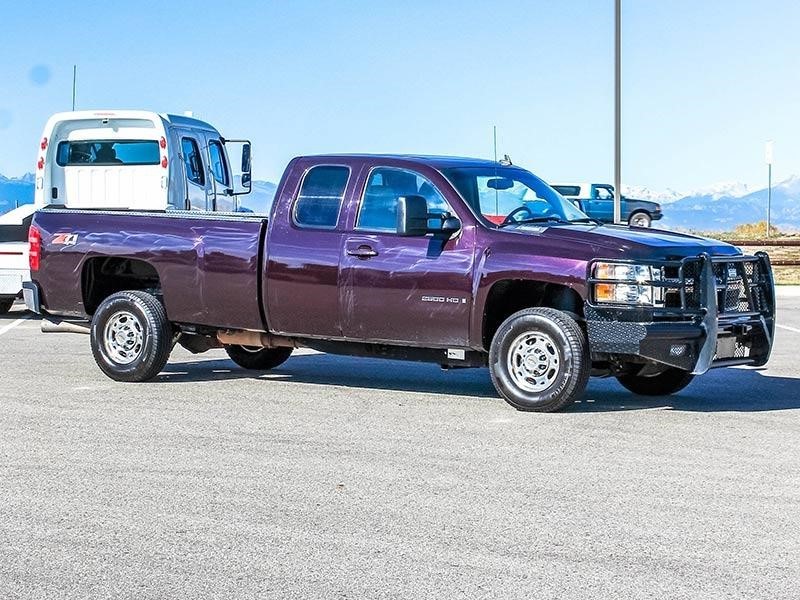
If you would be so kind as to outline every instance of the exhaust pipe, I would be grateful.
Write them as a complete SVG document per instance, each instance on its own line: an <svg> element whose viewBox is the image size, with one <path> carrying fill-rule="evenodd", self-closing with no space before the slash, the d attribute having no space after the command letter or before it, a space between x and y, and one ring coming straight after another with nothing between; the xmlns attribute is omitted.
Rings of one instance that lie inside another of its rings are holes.
<svg viewBox="0 0 800 600"><path fill-rule="evenodd" d="M83 321L71 321L60 319L42 319L41 324L41 331L45 333L67 333L90 334L90 323Z"/></svg>
<svg viewBox="0 0 800 600"><path fill-rule="evenodd" d="M242 330L222 330L217 332L217 338L222 344L229 345L236 345L253 347L274 348L280 347L295 348L300 347L295 339L282 336L273 335L265 332L261 332Z"/></svg>

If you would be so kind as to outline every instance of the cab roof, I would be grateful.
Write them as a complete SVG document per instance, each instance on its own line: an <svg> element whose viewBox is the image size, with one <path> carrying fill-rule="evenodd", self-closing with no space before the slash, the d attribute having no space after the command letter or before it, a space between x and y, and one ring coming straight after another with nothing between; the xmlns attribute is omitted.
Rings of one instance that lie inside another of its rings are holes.
<svg viewBox="0 0 800 600"><path fill-rule="evenodd" d="M490 167L505 166L496 161L486 159L465 157L415 154L383 154L357 153L349 154L338 154L312 155L297 157L304 160L321 161L334 161L338 159L354 159L372 163L384 161L401 162L427 165L439 169L473 167Z"/></svg>

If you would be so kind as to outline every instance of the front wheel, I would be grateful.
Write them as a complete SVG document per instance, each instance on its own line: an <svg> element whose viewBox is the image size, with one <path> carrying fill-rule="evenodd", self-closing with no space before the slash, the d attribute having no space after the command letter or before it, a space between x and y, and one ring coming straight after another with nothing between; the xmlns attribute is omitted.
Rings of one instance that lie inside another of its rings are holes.
<svg viewBox="0 0 800 600"><path fill-rule="evenodd" d="M225 349L229 357L238 365L246 369L257 370L269 370L275 368L285 362L290 356L292 352L292 348L279 347L275 348L265 348L236 345L226 345Z"/></svg>
<svg viewBox="0 0 800 600"><path fill-rule="evenodd" d="M91 326L91 346L96 363L107 376L117 381L130 382L140 382L154 378L165 366L172 348L172 329L163 306L153 295L139 291L123 291L111 295L102 302L93 316Z"/></svg>
<svg viewBox="0 0 800 600"><path fill-rule="evenodd" d="M694 377L690 372L676 368L670 367L660 373L652 376L624 375L618 375L617 379L621 385L630 391L636 394L646 396L664 396L673 394L679 392L690 384Z"/></svg>
<svg viewBox="0 0 800 600"><path fill-rule="evenodd" d="M561 311L549 308L532 308L513 313L498 329L491 343L489 364L492 380L499 394L518 411L553 412L568 406L584 392L590 372L590 363L586 335L573 318Z"/></svg>
<svg viewBox="0 0 800 600"><path fill-rule="evenodd" d="M629 225L638 227L642 227L647 228L651 226L652 220L649 214L645 212L634 212L629 218Z"/></svg>

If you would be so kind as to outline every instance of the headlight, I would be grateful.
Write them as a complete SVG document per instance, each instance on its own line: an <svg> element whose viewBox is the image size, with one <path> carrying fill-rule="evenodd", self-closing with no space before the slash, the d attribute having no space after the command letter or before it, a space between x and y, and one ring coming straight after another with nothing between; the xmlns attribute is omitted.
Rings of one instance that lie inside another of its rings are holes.
<svg viewBox="0 0 800 600"><path fill-rule="evenodd" d="M646 265L599 262L594 265L593 277L597 280L608 280L608 283L596 281L593 285L593 298L598 303L605 303L643 305L654 305L654 286L648 284L660 275L660 271Z"/></svg>

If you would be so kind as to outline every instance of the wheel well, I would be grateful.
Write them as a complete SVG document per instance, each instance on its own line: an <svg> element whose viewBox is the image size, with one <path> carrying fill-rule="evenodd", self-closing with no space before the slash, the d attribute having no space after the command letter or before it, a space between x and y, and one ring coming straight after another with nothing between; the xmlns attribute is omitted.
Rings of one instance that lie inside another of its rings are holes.
<svg viewBox="0 0 800 600"><path fill-rule="evenodd" d="M536 307L545 307L554 308L569 313L578 320L583 320L583 300L577 292L569 287L558 284L527 280L504 280L495 283L489 291L484 309L482 339L484 348L488 349L496 331L507 317L522 309Z"/></svg>
<svg viewBox="0 0 800 600"><path fill-rule="evenodd" d="M99 257L89 259L84 266L82 276L82 291L84 307L87 314L93 314L104 299L114 293L125 290L141 290L160 295L160 280L157 272L153 266L142 260L118 257Z"/></svg>

